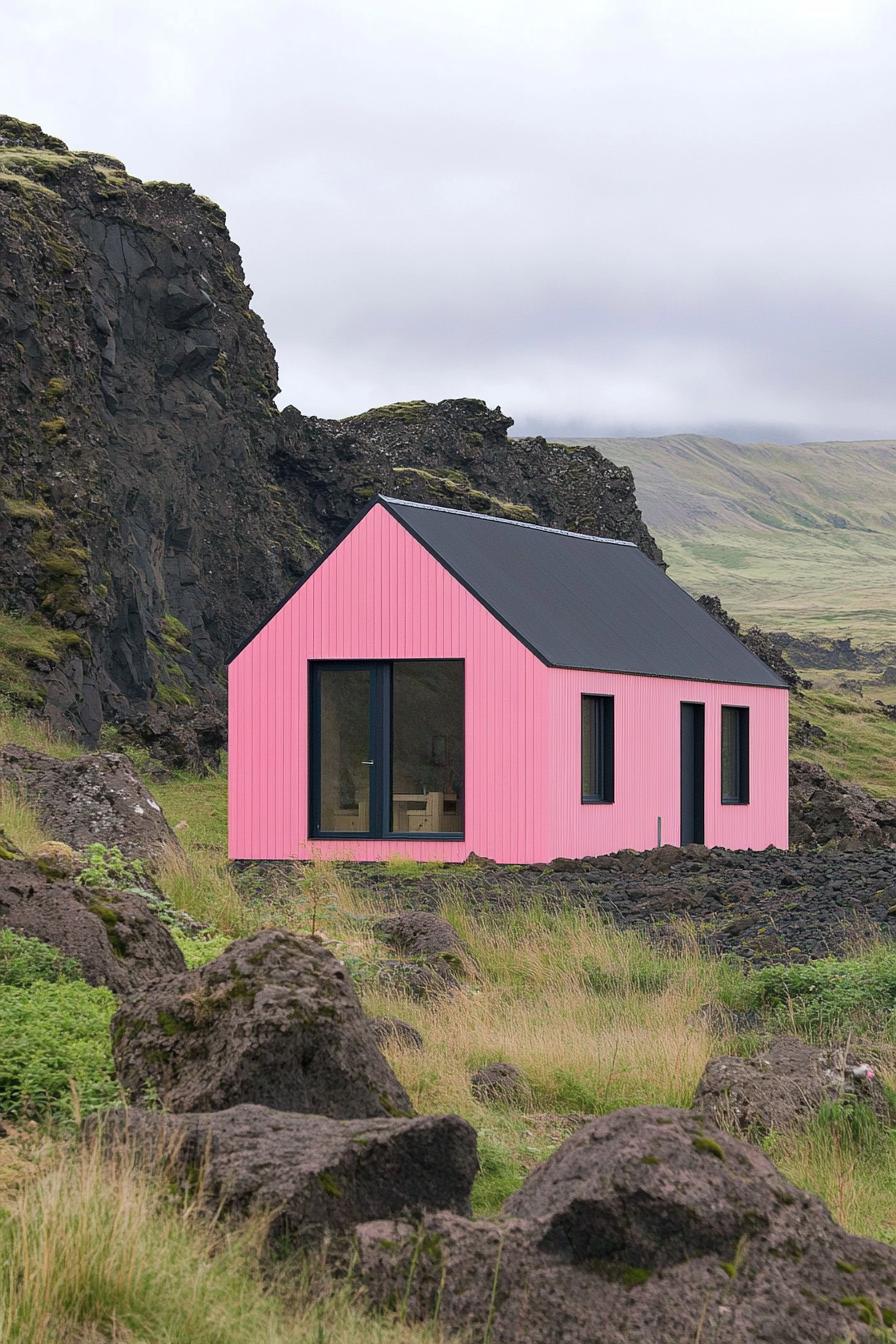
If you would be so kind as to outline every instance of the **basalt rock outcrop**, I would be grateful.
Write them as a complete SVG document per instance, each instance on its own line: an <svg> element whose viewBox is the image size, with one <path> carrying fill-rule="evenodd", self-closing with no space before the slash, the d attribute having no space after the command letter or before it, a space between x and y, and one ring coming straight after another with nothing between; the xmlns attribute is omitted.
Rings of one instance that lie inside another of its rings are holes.
<svg viewBox="0 0 896 1344"><path fill-rule="evenodd" d="M790 762L790 839L793 846L834 845L843 847L888 846L896 845L896 799L877 799L857 785L835 779L822 767L811 762L795 760Z"/></svg>
<svg viewBox="0 0 896 1344"><path fill-rule="evenodd" d="M21 665L14 690L94 742L104 720L128 724L152 748L178 756L204 750L200 725L185 746L176 715L174 743L160 721L179 707L223 705L222 668L228 656L377 491L634 540L654 559L662 559L636 505L632 476L594 450L507 437L511 418L477 400L401 403L335 422L276 408L277 364L220 208L185 184L139 181L109 155L70 151L60 139L11 117L0 117L0 451L2 462L0 607L21 621L13 655Z"/></svg>
<svg viewBox="0 0 896 1344"><path fill-rule="evenodd" d="M448 1210L462 1215L470 1213L470 1192L478 1167L475 1130L458 1116L338 1120L318 1115L288 1113L256 1105L241 1105L226 1110L202 1114L168 1115L134 1109L114 1111L93 1120L88 1132L108 1145L124 1141L145 1159L168 1161L193 1190L206 1212L242 1218L257 1213L272 1215L267 1234L273 1242L289 1241L307 1248L328 1237L344 1238L358 1224L380 1217L418 1217L430 1210Z"/></svg>
<svg viewBox="0 0 896 1344"><path fill-rule="evenodd" d="M344 966L318 943L280 930L267 930L232 944L217 958L199 969L168 977L125 997L112 1023L112 1047L117 1073L130 1100L139 1103L150 1089L164 1107L175 1112L218 1111L245 1103L345 1119L412 1115L410 1100L380 1052Z"/></svg>
<svg viewBox="0 0 896 1344"><path fill-rule="evenodd" d="M42 824L54 839L78 851L95 842L118 847L126 858L154 860L168 847L178 843L157 802L146 789L127 756L117 753L93 753L63 760L13 745L0 748L0 781L13 785L37 811Z"/></svg>
<svg viewBox="0 0 896 1344"><path fill-rule="evenodd" d="M185 971L184 957L169 932L138 893L111 890L91 889L48 875L46 862L39 865L23 858L0 859L0 925L57 947L64 955L76 959L84 979L94 985L104 985L118 993L128 993L163 976Z"/></svg>
<svg viewBox="0 0 896 1344"><path fill-rule="evenodd" d="M617 1111L581 1127L507 1202L501 1219L473 1221L447 1213L428 1214L417 1225L382 1220L359 1227L359 1273L373 1302L403 1305L408 1319L428 1320L439 1306L439 1324L450 1330L485 1334L495 1344L626 1344L633 1340L688 1344L704 1336L719 1344L833 1344L834 1340L873 1341L896 1316L896 1249L849 1235L835 1224L821 1201L789 1184L762 1152L726 1135L692 1113L657 1107Z"/></svg>

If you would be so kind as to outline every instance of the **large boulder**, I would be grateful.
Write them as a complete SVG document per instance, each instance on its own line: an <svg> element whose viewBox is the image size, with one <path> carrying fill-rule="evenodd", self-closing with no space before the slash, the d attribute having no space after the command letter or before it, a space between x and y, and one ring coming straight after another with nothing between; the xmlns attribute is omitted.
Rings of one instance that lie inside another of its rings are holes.
<svg viewBox="0 0 896 1344"><path fill-rule="evenodd" d="M386 1016L369 1018L369 1023L378 1047L383 1050L393 1047L417 1051L423 1049L424 1041L422 1034L414 1027L402 1019Z"/></svg>
<svg viewBox="0 0 896 1344"><path fill-rule="evenodd" d="M896 798L879 800L857 785L834 779L822 766L807 761L795 760L790 762L790 833L792 845L801 847L832 844L844 848L855 846L887 846L896 844Z"/></svg>
<svg viewBox="0 0 896 1344"><path fill-rule="evenodd" d="M859 1101L869 1105L883 1124L892 1124L895 1118L883 1085L872 1066L847 1047L818 1048L791 1037L782 1037L751 1058L721 1057L709 1060L696 1090L693 1106L719 1127L756 1140L774 1131L783 1133L801 1126L813 1117L825 1102Z"/></svg>
<svg viewBox="0 0 896 1344"><path fill-rule="evenodd" d="M380 965L379 980L384 988L396 990L418 1000L438 998L459 988L460 978L476 969L475 962L467 947L449 922L435 913L424 911L399 912L380 918L373 926L377 936L399 954L399 959L384 962Z"/></svg>
<svg viewBox="0 0 896 1344"><path fill-rule="evenodd" d="M54 878L52 866L22 859L0 860L0 925L52 945L79 963L84 979L94 985L104 985L121 994L185 968L183 955L169 932L137 892L84 888L70 881Z"/></svg>
<svg viewBox="0 0 896 1344"><path fill-rule="evenodd" d="M466 962L473 960L463 941L449 922L435 913L409 911L395 913L381 918L374 923L374 930L379 937L397 952L406 957L442 958L458 971L463 971Z"/></svg>
<svg viewBox="0 0 896 1344"><path fill-rule="evenodd" d="M524 1075L515 1065L500 1060L478 1068L471 1076L470 1085L473 1096L483 1104L514 1105L521 1106L531 1101L531 1090Z"/></svg>
<svg viewBox="0 0 896 1344"><path fill-rule="evenodd" d="M178 843L159 806L144 787L128 757L115 753L92 753L64 761L17 746L0 747L0 780L13 784L36 809L41 822L52 838L79 850L96 841L119 848L127 858L156 859L166 846Z"/></svg>
<svg viewBox="0 0 896 1344"><path fill-rule="evenodd" d="M118 1075L129 1097L138 1102L150 1088L167 1109L177 1112L221 1110L244 1103L342 1118L411 1115L411 1101L381 1054L343 964L316 942L279 930L267 930L232 944L220 957L198 969L169 977L126 998L112 1022L113 1052Z"/></svg>
<svg viewBox="0 0 896 1344"><path fill-rule="evenodd" d="M198 1194L205 1209L244 1217L258 1212L274 1215L269 1236L309 1245L329 1235L349 1233L356 1224L382 1217L417 1217L429 1210L450 1210L463 1215L470 1213L470 1192L478 1167L475 1130L458 1116L340 1120L317 1115L288 1113L256 1105L241 1105L223 1111L200 1114L170 1115L133 1109L108 1113L89 1127L106 1142L124 1140L143 1156L169 1158L183 1178L195 1187L197 1171L201 1171Z"/></svg>
<svg viewBox="0 0 896 1344"><path fill-rule="evenodd" d="M439 1307L443 1327L488 1337L492 1344L628 1344L633 1340L685 1344L704 1337L718 1344L833 1344L834 1340L873 1341L896 1312L896 1249L847 1234L837 1226L819 1200L789 1184L762 1152L711 1128L700 1115L663 1108L634 1108L593 1120L569 1138L545 1164L535 1170L496 1221L473 1221L446 1212L426 1215L418 1225L382 1220L358 1228L359 1273L374 1304L403 1302L408 1319L425 1320Z"/></svg>

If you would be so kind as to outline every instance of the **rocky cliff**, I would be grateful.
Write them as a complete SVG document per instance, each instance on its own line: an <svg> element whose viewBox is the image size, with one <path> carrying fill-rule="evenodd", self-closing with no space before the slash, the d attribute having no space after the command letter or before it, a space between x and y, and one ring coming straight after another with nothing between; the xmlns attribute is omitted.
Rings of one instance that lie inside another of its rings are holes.
<svg viewBox="0 0 896 1344"><path fill-rule="evenodd" d="M610 463L595 450L507 438L511 419L475 400L400 403L335 422L276 409L277 365L220 208L187 185L138 181L115 158L69 149L37 127L0 116L0 449L3 469L0 490L0 689L15 700L40 704L91 741L105 720L190 713L179 706L221 704L225 656L378 490L635 540L656 561L662 558L638 511L630 471Z"/></svg>

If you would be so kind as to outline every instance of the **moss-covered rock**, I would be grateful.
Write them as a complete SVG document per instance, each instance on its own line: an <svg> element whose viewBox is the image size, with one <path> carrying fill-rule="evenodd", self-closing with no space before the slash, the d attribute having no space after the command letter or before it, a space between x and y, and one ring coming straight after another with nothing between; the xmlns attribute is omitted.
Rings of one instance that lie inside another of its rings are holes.
<svg viewBox="0 0 896 1344"><path fill-rule="evenodd" d="M268 930L232 944L214 961L126 997L113 1025L113 1046L119 1077L127 1093L138 1102L148 1082L161 1102L173 1112L214 1111L246 1103L344 1118L411 1115L410 1100L380 1053L344 966L318 943L278 930Z"/></svg>

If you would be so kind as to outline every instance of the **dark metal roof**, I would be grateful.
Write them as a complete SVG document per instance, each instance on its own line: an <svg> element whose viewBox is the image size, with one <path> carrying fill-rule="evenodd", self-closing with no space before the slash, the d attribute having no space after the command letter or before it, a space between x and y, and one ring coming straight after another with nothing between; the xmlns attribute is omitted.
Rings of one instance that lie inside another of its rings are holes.
<svg viewBox="0 0 896 1344"><path fill-rule="evenodd" d="M552 666L784 688L785 682L672 580L633 544L542 527L484 515L381 497L378 501L504 624L542 660Z"/></svg>

